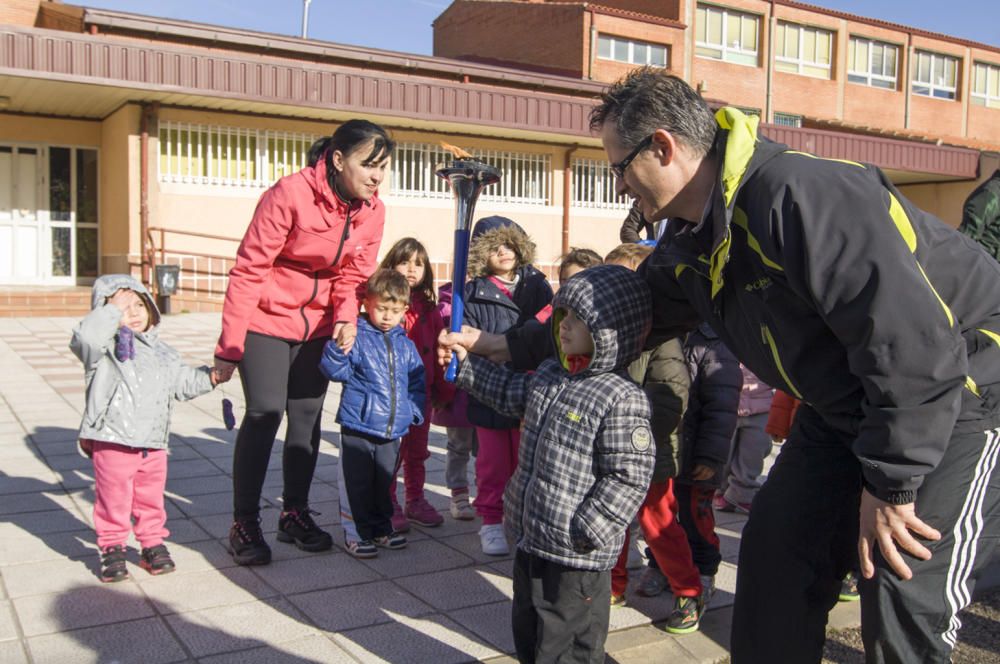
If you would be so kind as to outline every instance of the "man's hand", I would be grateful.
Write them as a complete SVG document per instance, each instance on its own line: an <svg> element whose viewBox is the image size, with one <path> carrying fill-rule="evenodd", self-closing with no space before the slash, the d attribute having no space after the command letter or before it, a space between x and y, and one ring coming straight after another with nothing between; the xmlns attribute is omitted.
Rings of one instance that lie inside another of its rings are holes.
<svg viewBox="0 0 1000 664"><path fill-rule="evenodd" d="M439 336L438 343L438 361L443 366L447 366L450 362L452 350L458 347L474 354L483 356L498 364L510 361L511 357L505 336L483 332L475 328L463 325L460 332L451 332L444 329ZM464 359L464 355L459 355L459 359Z"/></svg>
<svg viewBox="0 0 1000 664"><path fill-rule="evenodd" d="M696 464L691 473L691 479L695 481L705 481L711 479L715 474L715 470L710 466L703 464Z"/></svg>
<svg viewBox="0 0 1000 664"><path fill-rule="evenodd" d="M873 578L875 572L874 557L874 548L876 544L892 570L902 579L909 580L913 575L900 553L899 548L920 560L930 560L931 552L914 538L913 534L934 541L941 539L941 533L925 523L916 516L913 503L902 505L893 505L876 498L865 489L862 494L860 509L860 527L858 547L861 574L867 579Z"/></svg>
<svg viewBox="0 0 1000 664"><path fill-rule="evenodd" d="M349 354L352 347L355 341L357 333L357 329L354 323L346 322L339 322L335 324L333 332L333 338L336 344L345 355Z"/></svg>
<svg viewBox="0 0 1000 664"><path fill-rule="evenodd" d="M213 387L221 383L228 382L231 378L238 364L219 358L215 358L214 362L214 366L211 373Z"/></svg>

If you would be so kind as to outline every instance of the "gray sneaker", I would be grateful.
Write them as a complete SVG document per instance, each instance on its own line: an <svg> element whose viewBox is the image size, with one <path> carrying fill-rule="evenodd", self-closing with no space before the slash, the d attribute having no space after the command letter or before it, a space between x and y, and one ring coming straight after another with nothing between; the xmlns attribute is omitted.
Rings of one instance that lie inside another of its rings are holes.
<svg viewBox="0 0 1000 664"><path fill-rule="evenodd" d="M701 575L700 578L702 585L701 606L703 611L707 608L716 590L714 575Z"/></svg>
<svg viewBox="0 0 1000 664"><path fill-rule="evenodd" d="M660 595L668 586L668 581L661 571L657 568L647 566L644 570L640 578L636 592L641 596L646 597L654 597Z"/></svg>

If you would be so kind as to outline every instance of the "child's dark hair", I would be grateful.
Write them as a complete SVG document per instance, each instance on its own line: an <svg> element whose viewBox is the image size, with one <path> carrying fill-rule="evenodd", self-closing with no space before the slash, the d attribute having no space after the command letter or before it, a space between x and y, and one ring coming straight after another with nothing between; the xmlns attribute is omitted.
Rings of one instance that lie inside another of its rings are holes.
<svg viewBox="0 0 1000 664"><path fill-rule="evenodd" d="M436 300L434 286L434 276L427 251L420 241L411 237L406 237L397 241L389 250L379 265L380 269L395 270L398 265L409 260L415 255L418 262L424 264L424 276L412 289L423 294L427 300L433 304Z"/></svg>
<svg viewBox="0 0 1000 664"><path fill-rule="evenodd" d="M652 253L653 247L648 245L633 243L625 243L620 245L607 254L605 258L605 263L622 265L634 270Z"/></svg>
<svg viewBox="0 0 1000 664"><path fill-rule="evenodd" d="M560 283L563 282L564 267L575 266L584 269L603 264L603 261L599 254L590 249L574 247L560 259L559 271Z"/></svg>
<svg viewBox="0 0 1000 664"><path fill-rule="evenodd" d="M366 291L366 297L409 304L410 296L410 288L405 276L391 269L378 269L367 282Z"/></svg>
<svg viewBox="0 0 1000 664"><path fill-rule="evenodd" d="M363 165L372 165L389 158L395 149L396 143L383 127L367 120L359 119L351 119L344 123L330 136L319 139L310 147L307 157L309 167L315 167L320 159L324 159L327 170L327 177L332 190L334 186L335 172L333 165L333 151L339 151L346 157L368 142L372 141L372 150L363 160Z"/></svg>

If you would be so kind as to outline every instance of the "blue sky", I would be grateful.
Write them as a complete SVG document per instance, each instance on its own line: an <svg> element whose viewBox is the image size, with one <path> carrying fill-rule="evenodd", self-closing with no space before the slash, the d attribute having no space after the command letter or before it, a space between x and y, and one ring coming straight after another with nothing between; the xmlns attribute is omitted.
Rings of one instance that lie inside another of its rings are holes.
<svg viewBox="0 0 1000 664"><path fill-rule="evenodd" d="M309 37L328 41L430 55L432 50L432 21L450 4L450 0L312 0L309 13ZM812 4L1000 46L1000 3L995 0L952 0L947 3L935 0L814 0ZM290 35L300 35L303 0L159 0L155 3L144 0L67 0L74 4L132 12Z"/></svg>

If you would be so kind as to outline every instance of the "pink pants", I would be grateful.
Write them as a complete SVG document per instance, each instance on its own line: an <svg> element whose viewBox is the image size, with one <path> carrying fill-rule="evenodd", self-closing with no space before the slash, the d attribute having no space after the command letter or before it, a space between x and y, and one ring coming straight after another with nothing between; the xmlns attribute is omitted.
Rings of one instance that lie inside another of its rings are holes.
<svg viewBox="0 0 1000 664"><path fill-rule="evenodd" d="M478 452L475 463L477 494L475 501L475 508L484 525L498 524L502 522L503 514L503 492L516 467L520 435L520 429L493 429L476 427L478 442Z"/></svg>
<svg viewBox="0 0 1000 664"><path fill-rule="evenodd" d="M401 439L399 458L391 487L392 495L395 505L396 491L396 479L401 465L403 471L406 503L411 503L424 497L424 487L426 474L425 463L430 456L428 448L428 437L430 422L428 417L421 426L410 426L409 433Z"/></svg>
<svg viewBox="0 0 1000 664"><path fill-rule="evenodd" d="M133 526L136 537L142 547L147 548L161 544L170 532L165 528L166 514L164 506L164 493L167 474L167 450L143 450L101 441L92 441L96 499L93 514L98 545L102 550L109 546L124 545Z"/></svg>

